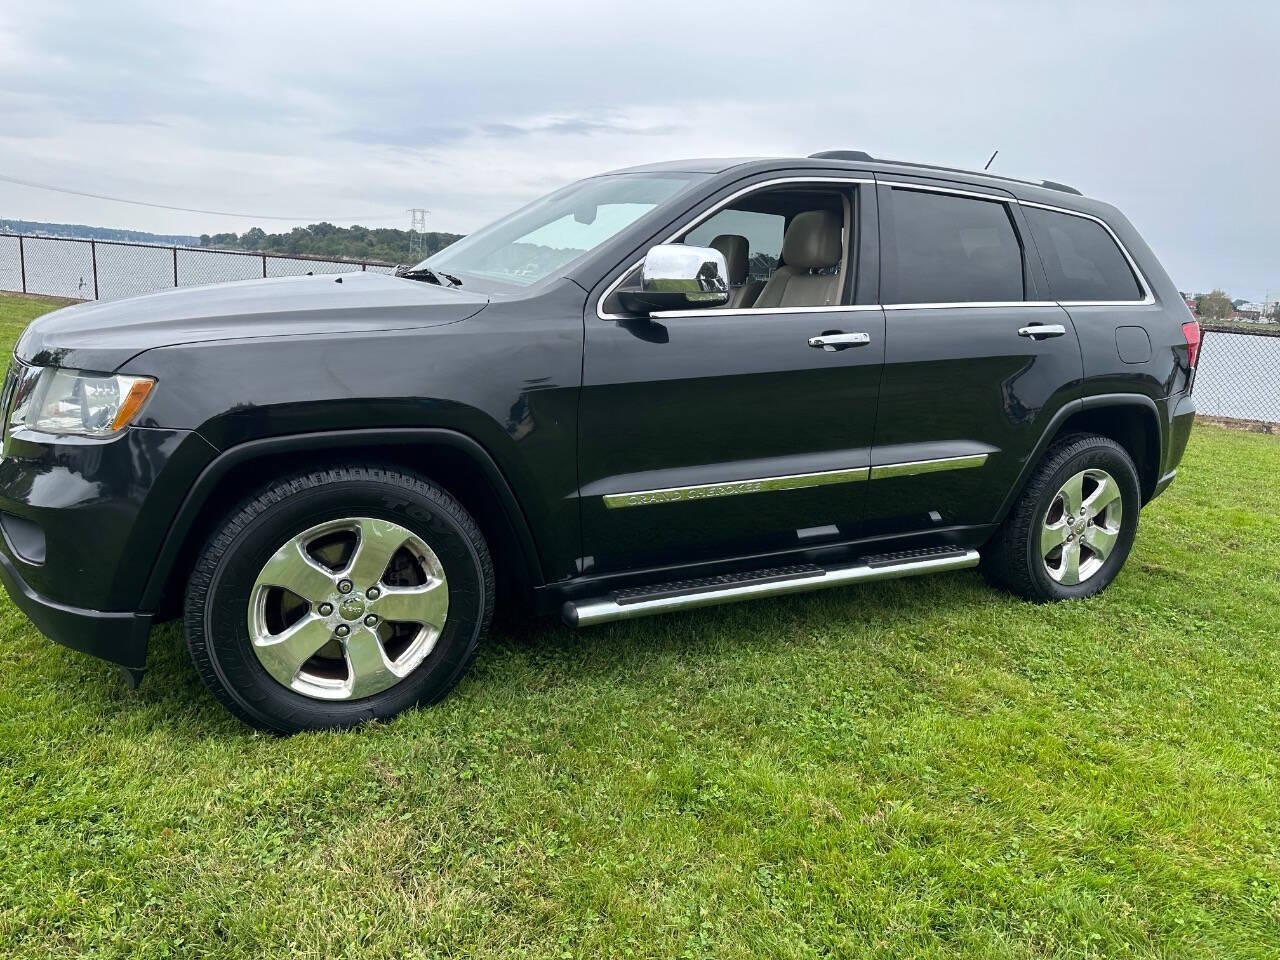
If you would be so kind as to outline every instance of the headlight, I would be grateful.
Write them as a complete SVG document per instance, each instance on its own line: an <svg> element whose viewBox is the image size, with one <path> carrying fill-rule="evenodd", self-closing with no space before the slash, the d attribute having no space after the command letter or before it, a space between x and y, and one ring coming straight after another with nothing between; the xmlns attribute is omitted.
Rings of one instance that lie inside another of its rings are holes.
<svg viewBox="0 0 1280 960"><path fill-rule="evenodd" d="M130 424L141 410L155 381L149 378L123 375L105 375L52 367L25 367L18 371L7 422L10 429L23 428L54 434L70 434L94 437L110 436Z"/></svg>

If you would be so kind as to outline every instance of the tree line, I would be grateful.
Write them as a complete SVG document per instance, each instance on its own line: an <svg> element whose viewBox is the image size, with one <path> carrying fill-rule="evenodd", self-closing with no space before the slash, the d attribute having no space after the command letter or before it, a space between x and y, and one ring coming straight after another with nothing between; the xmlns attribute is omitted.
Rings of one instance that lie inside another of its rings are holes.
<svg viewBox="0 0 1280 960"><path fill-rule="evenodd" d="M422 255L410 252L411 231L391 228L341 227L325 222L294 228L286 233L268 233L256 226L243 233L201 234L198 244L202 247L251 251L283 255L299 255L364 260L377 260L408 264L435 253L459 239L462 235L443 232L426 232L419 235L422 241Z"/></svg>
<svg viewBox="0 0 1280 960"><path fill-rule="evenodd" d="M1196 314L1202 318L1213 321L1226 320L1234 316L1241 301L1234 301L1227 293L1220 289L1215 289L1209 293L1198 294L1190 299L1194 302ZM1280 322L1280 302L1264 306L1267 312L1262 318L1273 322Z"/></svg>

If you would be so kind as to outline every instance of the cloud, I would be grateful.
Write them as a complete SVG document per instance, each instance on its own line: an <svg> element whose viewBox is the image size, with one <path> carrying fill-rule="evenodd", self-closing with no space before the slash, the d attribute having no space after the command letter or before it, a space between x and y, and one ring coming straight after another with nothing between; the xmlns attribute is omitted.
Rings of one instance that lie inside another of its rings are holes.
<svg viewBox="0 0 1280 960"><path fill-rule="evenodd" d="M525 138L538 133L584 136L603 133L637 136L662 136L675 133L681 128L678 124L668 123L645 126L629 122L625 118L598 116L553 116L544 118L537 118L520 123L485 123L479 128L481 133L493 137L512 139Z"/></svg>
<svg viewBox="0 0 1280 960"><path fill-rule="evenodd" d="M1270 121L1277 91L1269 42L1280 22L1276 5L1205 8L1191 1L1157 5L910 2L894 6L800 0L778 7L706 0L692 18L686 2L649 0L643 9L571 0L549 7L509 1L432 6L373 0L360 4L288 0L182 5L157 0L45 1L0 10L0 173L99 192L203 208L298 212L314 217L377 211L398 225L411 205L429 208L433 228L467 230L569 180L607 169L680 156L798 155L832 147L961 166L980 166L996 147L1000 172L1065 181L1121 206L1157 250L1180 286L1223 286L1254 298L1280 283L1272 211L1280 207L1280 187L1271 172L1280 132ZM193 233L246 229L253 222L194 217L0 186L3 215Z"/></svg>

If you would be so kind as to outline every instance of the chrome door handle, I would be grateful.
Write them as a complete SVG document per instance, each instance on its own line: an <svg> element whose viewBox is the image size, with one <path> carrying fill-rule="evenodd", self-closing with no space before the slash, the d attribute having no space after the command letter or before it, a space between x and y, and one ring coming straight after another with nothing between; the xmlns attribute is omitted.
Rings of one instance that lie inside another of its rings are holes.
<svg viewBox="0 0 1280 960"><path fill-rule="evenodd" d="M870 334L863 332L853 333L828 333L808 338L809 347L833 351L841 347L866 345L870 343Z"/></svg>
<svg viewBox="0 0 1280 960"><path fill-rule="evenodd" d="M1065 326L1060 324L1042 324L1023 327L1018 330L1018 335L1036 340L1062 336L1067 332Z"/></svg>

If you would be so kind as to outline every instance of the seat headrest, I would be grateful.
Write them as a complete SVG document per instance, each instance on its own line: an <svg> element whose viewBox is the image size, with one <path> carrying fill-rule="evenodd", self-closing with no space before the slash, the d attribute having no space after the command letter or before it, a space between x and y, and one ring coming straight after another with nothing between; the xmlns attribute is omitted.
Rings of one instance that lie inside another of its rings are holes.
<svg viewBox="0 0 1280 960"><path fill-rule="evenodd" d="M722 253L726 261L728 273L728 280L731 286L740 286L746 282L749 264L749 243L746 237L741 235L722 234L717 236L710 242L710 246Z"/></svg>
<svg viewBox="0 0 1280 960"><path fill-rule="evenodd" d="M787 265L802 269L826 268L834 266L840 262L842 253L842 218L835 212L828 210L811 210L797 214L792 220L785 233L781 256Z"/></svg>

